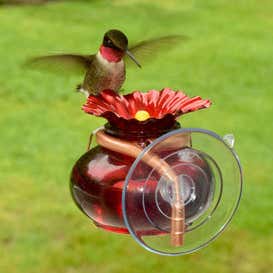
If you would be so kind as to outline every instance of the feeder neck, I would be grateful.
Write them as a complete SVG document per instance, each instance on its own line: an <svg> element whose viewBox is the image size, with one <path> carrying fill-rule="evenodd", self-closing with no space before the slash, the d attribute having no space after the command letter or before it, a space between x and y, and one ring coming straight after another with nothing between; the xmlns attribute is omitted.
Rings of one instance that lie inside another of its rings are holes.
<svg viewBox="0 0 273 273"><path fill-rule="evenodd" d="M123 139L134 141L144 141L148 139L153 139L158 137L173 130L180 128L180 124L176 121L167 124L161 123L160 124L158 120L156 121L144 123L138 122L133 122L126 124L108 123L104 126L105 128L105 132L110 135L116 137Z"/></svg>

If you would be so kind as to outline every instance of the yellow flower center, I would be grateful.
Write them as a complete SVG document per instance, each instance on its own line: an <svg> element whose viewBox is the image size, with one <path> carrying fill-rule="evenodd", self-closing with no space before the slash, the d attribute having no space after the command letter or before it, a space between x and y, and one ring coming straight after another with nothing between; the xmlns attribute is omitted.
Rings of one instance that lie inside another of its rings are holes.
<svg viewBox="0 0 273 273"><path fill-rule="evenodd" d="M144 110L140 110L138 111L137 111L135 115L135 119L137 119L139 121L144 121L150 118L150 114L146 111Z"/></svg>

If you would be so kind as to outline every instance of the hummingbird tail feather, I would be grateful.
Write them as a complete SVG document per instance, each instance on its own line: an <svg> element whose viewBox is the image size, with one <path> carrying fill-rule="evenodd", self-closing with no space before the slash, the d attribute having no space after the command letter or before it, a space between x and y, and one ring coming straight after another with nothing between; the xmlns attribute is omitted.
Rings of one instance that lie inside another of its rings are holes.
<svg viewBox="0 0 273 273"><path fill-rule="evenodd" d="M76 92L78 92L83 93L88 99L89 95L89 92L83 88L84 87L80 84L78 84L76 88Z"/></svg>

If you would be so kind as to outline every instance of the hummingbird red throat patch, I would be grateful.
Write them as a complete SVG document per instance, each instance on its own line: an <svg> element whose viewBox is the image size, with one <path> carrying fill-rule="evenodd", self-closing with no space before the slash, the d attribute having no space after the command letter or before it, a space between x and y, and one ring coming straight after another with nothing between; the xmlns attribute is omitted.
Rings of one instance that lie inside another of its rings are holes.
<svg viewBox="0 0 273 273"><path fill-rule="evenodd" d="M108 47L106 47L102 45L100 48L100 52L104 59L105 59L110 62L117 62L121 61L122 57L124 56L124 52Z"/></svg>

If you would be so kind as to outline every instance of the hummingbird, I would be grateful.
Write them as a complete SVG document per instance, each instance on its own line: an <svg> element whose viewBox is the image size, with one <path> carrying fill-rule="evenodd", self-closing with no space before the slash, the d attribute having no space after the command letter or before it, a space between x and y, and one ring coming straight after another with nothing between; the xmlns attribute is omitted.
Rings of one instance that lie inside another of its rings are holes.
<svg viewBox="0 0 273 273"><path fill-rule="evenodd" d="M119 92L126 78L126 65L130 59L137 66L140 68L142 67L138 60L143 58L153 57L159 49L169 49L178 42L185 39L187 37L180 35L170 35L142 41L129 48L127 36L121 31L116 29L111 29L106 32L103 37L102 42L97 53L91 55L69 54L60 54L35 57L27 61L27 65L37 69L46 68L50 70L63 70L64 74L68 69L85 73L83 83L78 85L76 89L87 96L100 94L103 90L110 89L115 92Z"/></svg>

